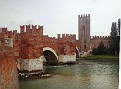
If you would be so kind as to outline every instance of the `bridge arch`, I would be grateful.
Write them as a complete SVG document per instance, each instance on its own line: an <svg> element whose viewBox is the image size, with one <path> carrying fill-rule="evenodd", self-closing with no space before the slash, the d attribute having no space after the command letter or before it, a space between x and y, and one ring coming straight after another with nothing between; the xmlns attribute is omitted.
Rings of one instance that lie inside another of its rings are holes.
<svg viewBox="0 0 121 89"><path fill-rule="evenodd" d="M44 47L43 50L43 54L46 60L46 64L49 65L57 65L58 63L58 57L55 51L53 51L55 50L49 47Z"/></svg>

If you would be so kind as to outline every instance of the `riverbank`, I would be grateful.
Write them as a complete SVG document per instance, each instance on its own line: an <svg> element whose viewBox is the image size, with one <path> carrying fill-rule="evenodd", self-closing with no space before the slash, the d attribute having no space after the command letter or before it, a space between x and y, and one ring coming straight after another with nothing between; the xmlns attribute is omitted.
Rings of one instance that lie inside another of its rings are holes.
<svg viewBox="0 0 121 89"><path fill-rule="evenodd" d="M87 60L114 60L118 61L119 59L119 57L118 56L108 55L89 55L91 56L82 57L82 59Z"/></svg>

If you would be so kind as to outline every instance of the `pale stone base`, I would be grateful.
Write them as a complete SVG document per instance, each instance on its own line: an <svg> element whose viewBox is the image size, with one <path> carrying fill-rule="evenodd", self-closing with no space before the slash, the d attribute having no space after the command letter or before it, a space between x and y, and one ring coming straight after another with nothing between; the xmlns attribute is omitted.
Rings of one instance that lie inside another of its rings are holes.
<svg viewBox="0 0 121 89"><path fill-rule="evenodd" d="M60 55L59 58L59 63L65 63L72 62L76 62L76 54L72 55Z"/></svg>
<svg viewBox="0 0 121 89"><path fill-rule="evenodd" d="M39 70L43 70L43 61L42 57L38 57L40 58L32 59L20 59L20 71L22 71L26 70L30 72L33 71Z"/></svg>

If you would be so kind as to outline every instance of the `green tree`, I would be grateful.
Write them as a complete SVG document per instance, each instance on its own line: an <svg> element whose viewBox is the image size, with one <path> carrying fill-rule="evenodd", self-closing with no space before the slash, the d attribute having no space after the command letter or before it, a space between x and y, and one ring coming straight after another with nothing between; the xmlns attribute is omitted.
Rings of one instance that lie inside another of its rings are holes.
<svg viewBox="0 0 121 89"><path fill-rule="evenodd" d="M120 38L120 18L118 21L118 25L118 27L116 22L114 22L112 23L110 37L111 41L110 46L110 50L112 55L118 55L119 53L119 48L120 44L119 46Z"/></svg>
<svg viewBox="0 0 121 89"><path fill-rule="evenodd" d="M107 50L109 50L103 45L105 44L101 41L98 47L93 49L92 54L97 55L103 55L107 54Z"/></svg>
<svg viewBox="0 0 121 89"><path fill-rule="evenodd" d="M101 41L97 49L98 51L99 56L100 55L104 55L108 53L106 53L106 48L103 43L102 41Z"/></svg>
<svg viewBox="0 0 121 89"><path fill-rule="evenodd" d="M121 22L120 24L120 19L118 19L118 32L120 37L120 26Z"/></svg>

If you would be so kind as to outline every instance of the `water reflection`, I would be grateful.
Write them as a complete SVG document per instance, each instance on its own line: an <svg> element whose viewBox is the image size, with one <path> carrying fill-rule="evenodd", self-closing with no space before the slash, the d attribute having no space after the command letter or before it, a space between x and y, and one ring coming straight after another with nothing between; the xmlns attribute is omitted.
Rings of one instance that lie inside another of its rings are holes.
<svg viewBox="0 0 121 89"><path fill-rule="evenodd" d="M93 65L93 70L91 71L95 72L91 75L91 78L92 88L99 89L118 89L118 66L116 65L95 65L94 67Z"/></svg>
<svg viewBox="0 0 121 89"><path fill-rule="evenodd" d="M50 78L44 79L26 80L20 80L20 89L118 89L118 73L119 67L117 61L116 63L108 62L101 62L83 61L81 62L83 63L74 65L66 66L68 65L62 66L49 66L45 67L45 72L47 73L51 73L54 75Z"/></svg>

